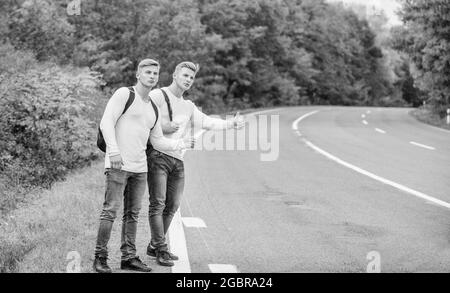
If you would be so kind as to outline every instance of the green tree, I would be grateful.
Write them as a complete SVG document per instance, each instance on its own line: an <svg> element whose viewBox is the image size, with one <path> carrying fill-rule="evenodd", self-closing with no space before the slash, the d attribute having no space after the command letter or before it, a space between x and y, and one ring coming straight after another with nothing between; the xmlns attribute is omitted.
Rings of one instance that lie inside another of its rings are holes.
<svg viewBox="0 0 450 293"><path fill-rule="evenodd" d="M403 32L398 33L402 38L396 42L397 48L407 53L412 61L413 67L412 74L414 78L414 83L421 90L427 94L429 102L434 106L436 112L442 116L445 115L445 110L450 104L450 2L445 0L426 1L424 0L403 0L401 15L406 28Z"/></svg>
<svg viewBox="0 0 450 293"><path fill-rule="evenodd" d="M4 4L7 8L6 14L7 18L6 22L8 26L7 37L17 50L32 50L39 61L45 61L50 60L65 63L69 63L72 56L74 37L74 27L69 23L65 17L60 16L65 13L65 9L61 7L52 1L46 0L27 0L25 1L10 1Z"/></svg>

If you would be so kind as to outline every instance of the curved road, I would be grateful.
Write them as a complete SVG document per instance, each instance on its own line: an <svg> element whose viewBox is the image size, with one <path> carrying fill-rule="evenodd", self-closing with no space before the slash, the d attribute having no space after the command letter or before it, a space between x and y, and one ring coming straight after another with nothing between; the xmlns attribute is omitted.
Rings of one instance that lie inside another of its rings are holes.
<svg viewBox="0 0 450 293"><path fill-rule="evenodd" d="M277 109L264 115L279 115L279 157L273 161L261 161L261 151L249 150L255 139L248 132L252 123L260 129L264 120L249 117L247 130L246 150L191 151L186 157L186 187L180 211L183 225L171 227L170 238L172 251L187 255L172 271L211 272L363 272L369 271L394 272L450 272L450 133L418 122L407 114L412 109L335 107L296 107Z"/></svg>

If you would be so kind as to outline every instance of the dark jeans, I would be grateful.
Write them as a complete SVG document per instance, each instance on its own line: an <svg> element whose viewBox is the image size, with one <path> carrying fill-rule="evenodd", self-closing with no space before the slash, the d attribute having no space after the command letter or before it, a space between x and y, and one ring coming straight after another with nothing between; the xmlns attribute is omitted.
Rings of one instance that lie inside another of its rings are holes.
<svg viewBox="0 0 450 293"><path fill-rule="evenodd" d="M141 206L142 197L145 192L147 173L135 173L114 169L107 169L105 173L106 175L106 186L105 199L100 217L100 222L95 251L95 256L108 257L107 245L109 241L114 220L121 205L122 199L124 203L124 209L122 222L121 245L120 249L122 253L121 260L127 260L136 257L136 248L135 243L138 217Z"/></svg>
<svg viewBox="0 0 450 293"><path fill-rule="evenodd" d="M184 163L180 160L162 153L156 150L153 150L147 154L148 170L148 176L147 180L148 184L150 198L149 215L149 221L151 232L151 245L160 250L168 250L165 236L168 230L173 217L175 213L179 208L184 187Z"/></svg>

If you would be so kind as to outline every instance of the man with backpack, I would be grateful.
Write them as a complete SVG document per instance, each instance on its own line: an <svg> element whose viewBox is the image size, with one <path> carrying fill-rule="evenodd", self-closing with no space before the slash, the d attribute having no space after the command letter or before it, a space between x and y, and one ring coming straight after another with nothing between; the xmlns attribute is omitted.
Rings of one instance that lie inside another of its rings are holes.
<svg viewBox="0 0 450 293"><path fill-rule="evenodd" d="M147 254L156 258L157 263L163 266L174 266L173 260L178 260L177 256L168 251L165 236L175 213L179 207L184 187L184 167L183 158L184 152L179 150L171 151L162 149L154 144L153 148L147 149L148 175L148 183L150 199L149 216L149 221L151 232L151 240L147 249ZM170 86L152 90L150 96L160 110L162 127L164 134L167 138L177 139L183 136L189 123L195 127L218 130L223 129L243 127L244 121L238 116L230 120L225 120L209 117L200 111L193 102L184 99L183 94L192 87L198 68L193 62L182 62L176 66L173 76L173 80Z"/></svg>
<svg viewBox="0 0 450 293"><path fill-rule="evenodd" d="M145 265L136 255L136 248L135 243L138 217L141 206L142 196L145 192L147 173L146 149L149 139L154 146L168 151L180 151L186 148L193 148L194 140L191 136L184 139L168 139L163 136L158 110L148 95L151 89L157 84L159 76L159 63L152 59L144 59L139 63L136 74L137 82L135 86L129 88L123 87L118 89L109 100L100 123L98 146L105 151L106 192L102 211L100 217L100 221L95 250L94 270L101 273L111 273L111 269L107 263L108 252L107 247L110 237L113 223L122 200L124 204L121 239L121 269L148 272L152 269Z"/></svg>

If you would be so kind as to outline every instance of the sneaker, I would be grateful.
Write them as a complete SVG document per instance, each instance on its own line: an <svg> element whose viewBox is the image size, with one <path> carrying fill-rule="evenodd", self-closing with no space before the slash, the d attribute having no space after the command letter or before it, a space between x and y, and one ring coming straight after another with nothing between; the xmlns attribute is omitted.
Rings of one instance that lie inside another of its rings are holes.
<svg viewBox="0 0 450 293"><path fill-rule="evenodd" d="M156 254L157 254L156 258L156 262L160 265L163 266L173 266L174 264L170 257L170 255L168 251L163 251L157 250Z"/></svg>
<svg viewBox="0 0 450 293"><path fill-rule="evenodd" d="M93 265L94 272L95 271L99 273L112 273L112 271L110 267L108 266L106 257L97 257L96 255Z"/></svg>
<svg viewBox="0 0 450 293"><path fill-rule="evenodd" d="M156 248L153 247L149 245L147 248L147 255L151 257L156 258ZM167 251L171 260L178 260L179 258L179 257L175 255L168 251Z"/></svg>
<svg viewBox="0 0 450 293"><path fill-rule="evenodd" d="M152 269L142 262L139 258L140 257L136 257L128 260L122 260L121 263L121 269L124 270L130 270L144 272L150 272Z"/></svg>

